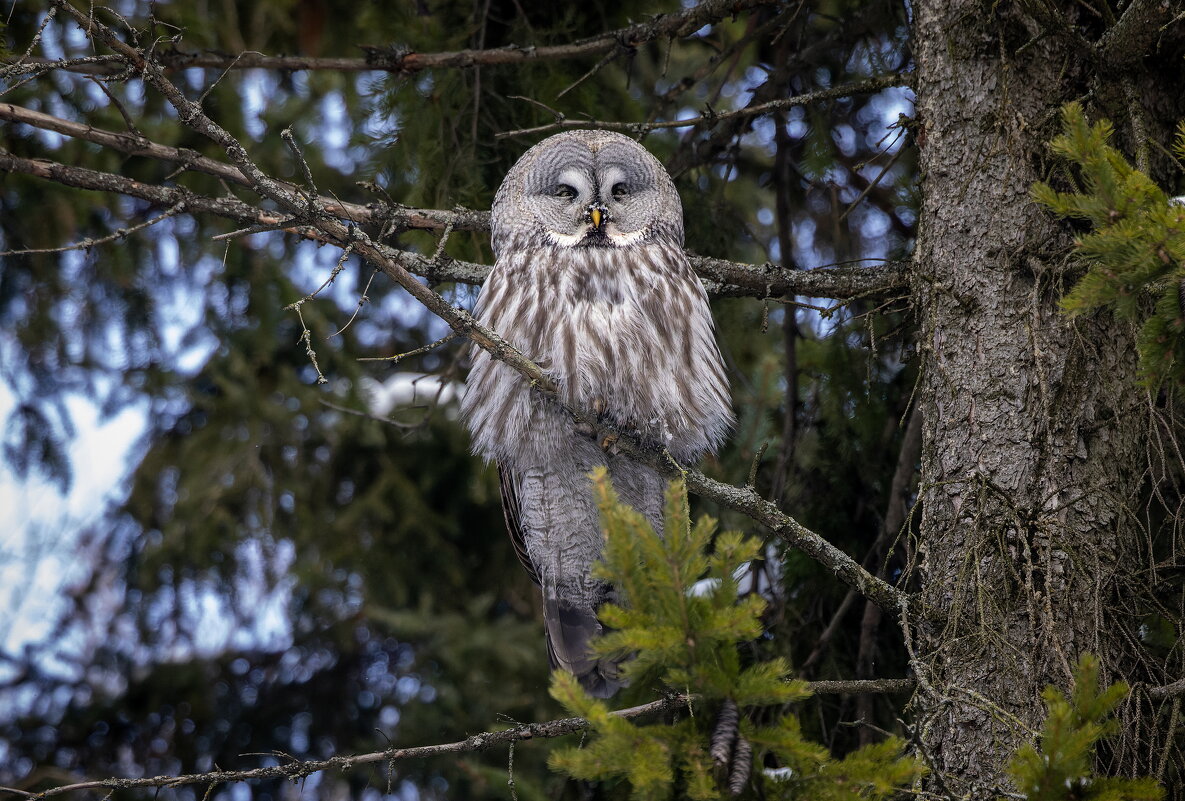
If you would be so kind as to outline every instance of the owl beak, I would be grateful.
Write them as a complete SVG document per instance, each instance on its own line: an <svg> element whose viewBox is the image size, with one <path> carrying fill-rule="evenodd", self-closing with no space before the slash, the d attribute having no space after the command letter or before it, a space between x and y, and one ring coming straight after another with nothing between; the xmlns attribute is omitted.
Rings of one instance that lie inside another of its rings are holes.
<svg viewBox="0 0 1185 801"><path fill-rule="evenodd" d="M589 207L588 214L588 219L592 224L594 230L598 232L603 231L603 228L608 219L608 211L604 207L595 205Z"/></svg>

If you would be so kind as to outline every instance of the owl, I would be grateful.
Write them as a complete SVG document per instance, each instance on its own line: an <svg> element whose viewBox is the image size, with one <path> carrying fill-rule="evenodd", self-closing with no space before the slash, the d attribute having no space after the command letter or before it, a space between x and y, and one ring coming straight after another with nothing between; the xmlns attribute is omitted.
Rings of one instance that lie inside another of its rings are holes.
<svg viewBox="0 0 1185 801"><path fill-rule="evenodd" d="M605 465L620 499L640 512L661 533L664 480L656 470L619 453L588 426L575 423L564 404L594 411L603 423L666 447L679 463L691 464L718 447L733 422L729 388L706 296L682 249L684 235L681 201L668 173L656 158L631 138L605 131L577 130L554 135L529 149L506 175L492 205L492 243L496 261L477 302L475 315L538 364L558 386L558 401L534 390L520 374L481 351L475 357L461 409L476 453L498 464L506 523L520 561L541 589L548 652L552 666L569 670L592 695L609 698L623 683L617 662L591 657L588 643L601 632L596 609L613 596L613 588L590 574L602 550L603 536L589 474L594 467Z"/></svg>

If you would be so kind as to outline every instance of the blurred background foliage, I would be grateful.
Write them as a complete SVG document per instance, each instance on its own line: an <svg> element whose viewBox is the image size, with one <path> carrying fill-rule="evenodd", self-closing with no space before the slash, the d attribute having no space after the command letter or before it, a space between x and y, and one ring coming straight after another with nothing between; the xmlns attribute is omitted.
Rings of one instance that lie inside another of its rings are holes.
<svg viewBox="0 0 1185 801"><path fill-rule="evenodd" d="M22 253L103 237L165 212L135 200L0 174L0 371L6 498L62 508L60 516L19 514L4 529L0 623L0 784L33 789L71 777L189 772L455 740L505 721L549 720L561 711L550 698L536 593L504 537L495 473L472 458L453 405L466 354L456 341L396 364L365 359L403 353L441 337L447 329L356 258L300 314L285 308L325 282L341 253L276 233L212 242L237 226L211 217L174 216L120 240L64 252ZM530 97L574 119L645 121L734 108L911 68L905 3L808 0L773 4L724 19L683 40L650 42L591 72L599 57L411 73L187 69L173 77L274 176L299 179L279 131L291 126L323 193L364 204L378 195L410 206L487 208L505 171L540 135L498 135L553 121ZM731 445L705 469L739 485L765 445L756 485L798 518L892 582L910 559L908 524L890 506L909 507L914 456L899 467L914 379L902 299L873 297L835 308L825 299L713 301L740 420ZM915 152L908 133L909 89L890 90L648 135L643 142L671 168L684 199L689 248L704 255L804 269L905 257L914 241ZM346 4L334 0L158 3L115 3L127 20L184 50L357 57L359 44L433 51L566 43L681 8L678 3L587 4L502 0ZM745 586L768 596L767 635L751 645L813 679L904 675L898 639L818 564L769 541ZM510 798L505 751L428 760L286 783L216 789L215 797L339 797ZM172 109L137 77L103 82L61 72L5 87L4 101L111 130L126 130L123 111L148 139L225 160L224 154L179 124ZM16 124L3 125L0 148L217 195L250 193L196 173ZM875 727L894 729L899 699L821 696L801 710L805 729L840 755L880 737ZM106 421L131 417L142 429L124 464L78 456L80 407ZM513 772L518 798L578 797L579 789L546 770L547 742L518 747ZM24 53L47 15L41 3L16 1L2 33L9 53ZM33 55L88 55L91 49L76 27L50 21ZM491 263L487 235L457 232L445 243L451 256ZM101 507L68 515L70 493L107 487ZM437 236L407 231L397 244L432 254ZM326 384L320 384L300 338L307 325ZM440 286L456 304L472 305L476 287ZM765 535L729 512L723 526ZM203 789L169 792L199 799Z"/></svg>

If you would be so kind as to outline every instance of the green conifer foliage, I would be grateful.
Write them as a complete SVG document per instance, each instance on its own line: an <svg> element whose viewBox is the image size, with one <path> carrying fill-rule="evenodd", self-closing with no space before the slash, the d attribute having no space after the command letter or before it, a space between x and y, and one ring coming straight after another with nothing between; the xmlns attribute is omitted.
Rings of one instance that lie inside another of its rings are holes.
<svg viewBox="0 0 1185 801"><path fill-rule="evenodd" d="M1099 688L1097 659L1083 654L1076 669L1074 687L1070 698L1050 686L1043 694L1048 707L1048 715L1040 737L1040 747L1026 746L1019 750L1008 770L1019 790L1031 801L1156 801L1163 797L1163 789L1151 778L1132 779L1096 776L1093 767L1094 746L1100 739L1113 731L1115 726L1109 715L1130 690L1126 684L1116 683L1105 689Z"/></svg>
<svg viewBox="0 0 1185 801"><path fill-rule="evenodd" d="M1065 310L1075 315L1108 305L1123 318L1141 322L1139 349L1145 381L1154 386L1167 379L1181 381L1185 376L1185 293L1181 289L1185 276L1185 206L1174 203L1147 175L1133 167L1109 142L1113 128L1106 119L1089 125L1080 104L1070 103L1063 110L1064 132L1050 143L1055 154L1077 165L1083 182L1082 191L1060 193L1042 181L1033 186L1033 198L1059 215L1088 221L1094 230L1076 241L1076 252L1088 262L1088 272L1062 300ZM1174 147L1179 157L1185 157L1185 125L1179 127ZM1150 313L1147 300L1151 297L1156 302Z"/></svg>
<svg viewBox="0 0 1185 801"><path fill-rule="evenodd" d="M567 672L554 672L551 692L571 713L588 718L597 737L589 744L552 753L551 767L583 780L627 780L633 799L716 799L739 794L759 783L765 798L858 799L885 798L922 775L921 763L902 754L903 742L894 738L857 750L841 760L833 760L825 747L805 740L794 714L781 714L771 723L753 724L744 715L761 707L798 702L811 695L805 682L788 679L789 665L780 658L743 665L737 645L760 636L764 600L754 593L738 598L737 576L745 562L758 556L759 542L734 531L715 535L715 521L704 516L691 525L685 486L673 481L667 493L663 537L656 533L638 512L619 503L603 468L593 473L606 539L605 553L597 574L620 587L619 603L602 608L601 619L614 629L594 646L600 654L634 655L623 667L636 691L661 687L696 697L693 708L673 722L639 724L612 714L605 702L590 697ZM742 711L739 734L731 748L730 766L716 767L712 754L721 736L712 729L720 717ZM775 763L781 770L760 772L747 781L735 771L743 753L757 766Z"/></svg>

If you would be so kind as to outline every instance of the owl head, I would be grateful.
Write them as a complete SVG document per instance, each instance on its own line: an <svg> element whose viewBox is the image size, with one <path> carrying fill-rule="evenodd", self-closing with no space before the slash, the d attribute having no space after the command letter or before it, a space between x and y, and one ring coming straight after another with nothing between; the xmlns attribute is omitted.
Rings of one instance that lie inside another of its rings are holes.
<svg viewBox="0 0 1185 801"><path fill-rule="evenodd" d="M684 234L681 201L671 179L661 163L635 141L618 133L594 130L574 130L549 137L528 150L510 170L496 194L492 209L492 243L496 255L508 248L622 248L659 240L681 246Z"/></svg>

